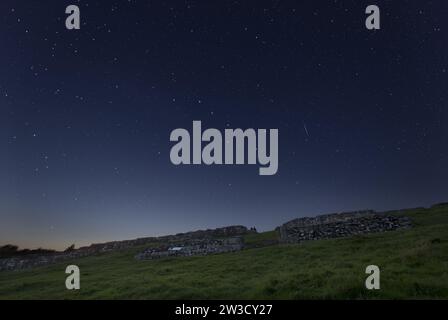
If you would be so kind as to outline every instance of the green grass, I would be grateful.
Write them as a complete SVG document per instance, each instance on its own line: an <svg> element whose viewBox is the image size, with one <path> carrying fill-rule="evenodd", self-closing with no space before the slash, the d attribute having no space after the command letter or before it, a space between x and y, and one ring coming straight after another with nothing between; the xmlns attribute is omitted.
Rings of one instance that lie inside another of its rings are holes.
<svg viewBox="0 0 448 320"><path fill-rule="evenodd" d="M268 241L276 239L275 231L247 236L246 241L251 248L240 252L198 257L185 257L146 261L136 261L132 256L143 248L83 258L69 263L79 265L81 272L81 290L69 291L65 289L65 263L23 271L0 273L0 299L373 299L405 299L448 298L448 206L395 213L407 215L414 220L413 229L340 239L313 241L298 245L280 245L262 246ZM365 267L371 264L377 264L381 270L381 290L371 291L364 288Z"/></svg>

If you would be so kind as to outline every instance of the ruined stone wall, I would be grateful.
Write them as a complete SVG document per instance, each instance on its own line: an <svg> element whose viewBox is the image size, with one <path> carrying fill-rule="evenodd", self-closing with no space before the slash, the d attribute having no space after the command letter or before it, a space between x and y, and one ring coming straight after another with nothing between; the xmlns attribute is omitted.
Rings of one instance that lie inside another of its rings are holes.
<svg viewBox="0 0 448 320"><path fill-rule="evenodd" d="M199 239L212 239L220 237L228 237L244 235L255 231L249 229L244 226L229 226L215 229L201 230L178 234L158 237L148 237L131 240L117 241L95 244L77 249L69 252L57 252L53 254L37 255L20 256L9 258L0 259L0 271L18 270L36 267L74 259L108 252L128 249L137 246L156 243L164 244L171 243L182 243Z"/></svg>
<svg viewBox="0 0 448 320"><path fill-rule="evenodd" d="M183 242L180 247L176 247L178 243L166 245L155 248L148 248L134 257L139 260L154 259L173 256L192 256L205 255L237 251L242 250L244 246L244 242L242 237L230 237L232 238L216 239L200 239Z"/></svg>
<svg viewBox="0 0 448 320"><path fill-rule="evenodd" d="M308 217L295 219L284 224L276 229L279 235L281 242L288 243L299 243L303 241L334 238L379 232L389 231L403 228L407 228L411 226L411 222L409 218L377 213L371 210L330 214L313 217Z"/></svg>

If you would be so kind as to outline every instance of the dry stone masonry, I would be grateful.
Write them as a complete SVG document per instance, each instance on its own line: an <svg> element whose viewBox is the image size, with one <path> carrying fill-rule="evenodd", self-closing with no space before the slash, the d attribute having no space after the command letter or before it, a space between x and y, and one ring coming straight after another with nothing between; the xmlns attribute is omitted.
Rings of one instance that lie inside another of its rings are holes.
<svg viewBox="0 0 448 320"><path fill-rule="evenodd" d="M17 270L41 266L108 252L122 250L137 246L148 245L148 249L135 256L136 259L154 259L172 256L186 256L201 255L237 251L244 248L243 235L251 233L256 233L256 229L249 229L243 226L231 226L215 229L203 230L158 237L149 237L136 239L95 244L66 252L59 252L12 257L0 259L0 271ZM331 214L295 219L284 224L276 229L279 235L280 242L287 243L299 243L303 241L342 237L407 228L411 227L411 222L409 218L388 213L378 213L371 210Z"/></svg>
<svg viewBox="0 0 448 320"><path fill-rule="evenodd" d="M388 215L384 213L380 213L370 210L329 214L313 217L297 218L286 223L276 229L279 235L281 243L299 243L303 241L334 238L394 230L411 227L411 222L409 218L400 216Z"/></svg>
<svg viewBox="0 0 448 320"><path fill-rule="evenodd" d="M257 232L253 229L249 229L244 226L237 225L213 229L202 230L157 237L148 237L131 240L117 241L95 244L70 251L71 252L57 252L45 254L20 256L0 259L0 272L3 271L26 269L71 260L87 256L97 255L103 253L128 249L137 246L158 244L162 247L168 243L175 244L180 247L185 243L190 243L195 246L198 245L198 241L209 241L208 249L190 249L191 252L199 252L202 250L214 251L227 250L225 245L214 250L211 240L218 238L225 238L241 236L250 233Z"/></svg>
<svg viewBox="0 0 448 320"><path fill-rule="evenodd" d="M238 251L243 249L244 243L242 237L230 237L232 238L216 239L199 239L179 244L175 244L167 245L155 248L149 248L134 257L139 260L152 259L156 259L165 257L182 256L188 256L205 255L221 253Z"/></svg>

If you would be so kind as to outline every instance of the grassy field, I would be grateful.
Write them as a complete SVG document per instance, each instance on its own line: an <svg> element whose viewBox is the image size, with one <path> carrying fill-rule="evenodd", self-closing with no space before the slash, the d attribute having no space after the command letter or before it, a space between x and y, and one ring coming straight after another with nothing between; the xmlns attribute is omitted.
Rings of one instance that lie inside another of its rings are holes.
<svg viewBox="0 0 448 320"><path fill-rule="evenodd" d="M0 273L0 299L372 299L405 299L448 298L448 206L440 206L429 209L420 209L397 212L393 214L404 214L412 218L414 225L413 229L341 239L313 241L298 245L273 245L266 247L257 246L275 238L275 231L248 236L247 242L252 248L240 252L198 257L184 257L147 261L136 261L133 257L141 248L84 258L71 262L79 266L81 271L81 290L69 291L65 289L65 263L26 271ZM371 291L364 288L365 267L371 264L379 265L381 272L381 290Z"/></svg>

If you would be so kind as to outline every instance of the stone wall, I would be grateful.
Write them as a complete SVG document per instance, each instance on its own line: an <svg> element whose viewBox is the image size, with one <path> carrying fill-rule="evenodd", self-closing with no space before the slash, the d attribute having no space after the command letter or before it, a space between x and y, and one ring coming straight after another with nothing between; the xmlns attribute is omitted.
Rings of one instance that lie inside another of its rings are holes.
<svg viewBox="0 0 448 320"><path fill-rule="evenodd" d="M250 230L244 226L231 226L214 229L201 230L158 237L148 237L129 240L117 241L95 244L70 251L71 252L56 252L52 254L19 256L17 257L0 259L0 271L18 270L36 267L93 255L114 251L123 250L142 245L158 243L162 245L169 243L182 243L199 239L212 239L222 237L233 237L255 232L254 230Z"/></svg>
<svg viewBox="0 0 448 320"><path fill-rule="evenodd" d="M244 248L244 242L242 237L230 237L232 238L216 239L200 239L184 242L181 244L176 243L155 248L148 248L134 257L139 260L156 259L165 257L182 256L192 256L205 255L238 251Z"/></svg>
<svg viewBox="0 0 448 320"><path fill-rule="evenodd" d="M167 236L138 238L133 240L117 241L91 245L67 252L57 252L53 254L19 256L10 258L0 259L0 271L26 269L74 259L86 256L96 255L101 253L126 249L147 244L156 245L156 249L148 249L136 256L137 259L151 259L164 256L189 255L200 255L233 251L241 250L243 248L242 235L257 231L241 226L231 226L222 228L196 231ZM295 219L284 224L276 229L279 235L280 242L287 243L299 243L303 241L332 238L387 231L411 227L411 222L409 218L396 216L385 213L378 213L371 210L331 214ZM169 250L174 247L183 249Z"/></svg>
<svg viewBox="0 0 448 320"><path fill-rule="evenodd" d="M411 224L410 218L377 213L371 210L338 213L294 219L276 228L281 242L288 243L299 243L303 241L343 237L356 235L395 230L403 228L409 228Z"/></svg>

